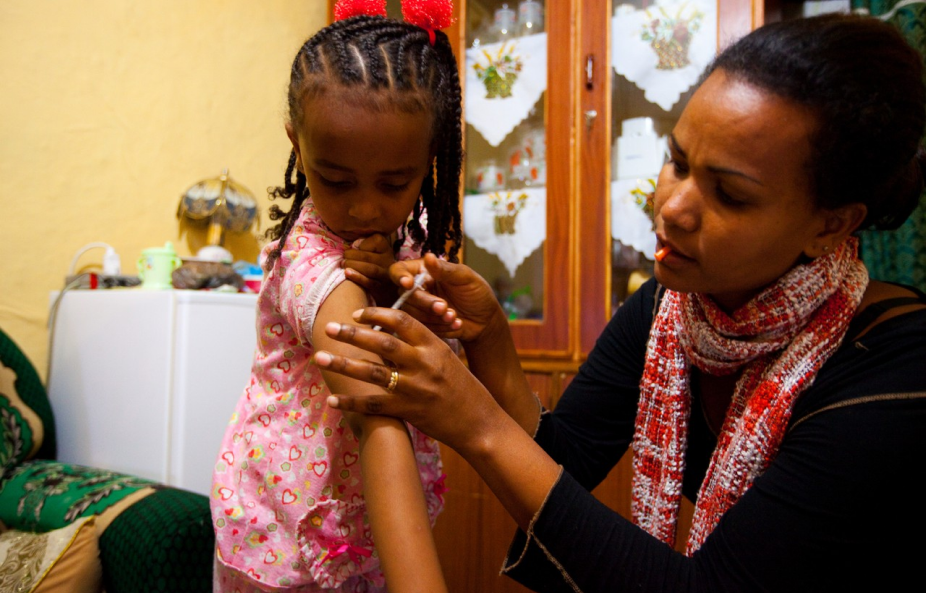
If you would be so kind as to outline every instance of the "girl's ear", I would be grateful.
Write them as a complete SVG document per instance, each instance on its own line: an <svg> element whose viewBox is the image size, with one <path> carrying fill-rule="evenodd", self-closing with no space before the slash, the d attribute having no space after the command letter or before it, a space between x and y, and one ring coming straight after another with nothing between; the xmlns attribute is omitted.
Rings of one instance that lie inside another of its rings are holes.
<svg viewBox="0 0 926 593"><path fill-rule="evenodd" d="M292 144L294 152L296 156L296 169L305 176L305 171L302 160L300 146L298 136L291 123L286 123L285 126L286 133Z"/></svg>
<svg viewBox="0 0 926 593"><path fill-rule="evenodd" d="M819 257L833 251L840 244L861 225L867 215L867 207L862 203L853 203L830 210L826 210L822 213L823 219L823 229L818 233L809 247L804 250L804 254L808 257L813 258Z"/></svg>

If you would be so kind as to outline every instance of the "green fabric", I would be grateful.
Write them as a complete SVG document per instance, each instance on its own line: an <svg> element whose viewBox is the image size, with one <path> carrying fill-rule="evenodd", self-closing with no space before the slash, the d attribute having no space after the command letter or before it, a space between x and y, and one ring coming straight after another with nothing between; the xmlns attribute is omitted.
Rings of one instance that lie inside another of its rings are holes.
<svg viewBox="0 0 926 593"><path fill-rule="evenodd" d="M920 198L920 204L907 221L895 231L865 231L861 233L861 254L872 278L903 283L926 291L926 193ZM926 64L926 2L916 1L898 7L902 0L852 0L852 10L879 17L898 26L909 43L923 55Z"/></svg>
<svg viewBox="0 0 926 593"><path fill-rule="evenodd" d="M23 404L29 407L41 420L44 431L44 437L35 456L39 458L54 458L56 452L55 427L51 407L45 390L33 366L21 350L4 332L0 329L0 364L16 374L14 386L16 393L0 393L0 430L2 430L2 444L0 444L0 479L4 478L8 470L23 462L34 445L34 436L31 429L23 420L22 412L19 406Z"/></svg>
<svg viewBox="0 0 926 593"><path fill-rule="evenodd" d="M2 430L2 443L0 443L0 480L6 477L8 473L25 460L37 437L28 423L23 417L21 408L7 394L0 392L0 430Z"/></svg>
<svg viewBox="0 0 926 593"><path fill-rule="evenodd" d="M2 484L0 491L0 519L6 526L24 531L45 532L62 527L81 517L99 514L126 497L141 489L157 486L154 482L118 473L43 460L35 460L24 463L11 472Z"/></svg>
<svg viewBox="0 0 926 593"><path fill-rule="evenodd" d="M212 590L212 572L215 539L207 497L173 488L166 488L142 499L122 512L100 537L100 554L104 575L104 588L108 593L161 592L198 592L207 593Z"/></svg>

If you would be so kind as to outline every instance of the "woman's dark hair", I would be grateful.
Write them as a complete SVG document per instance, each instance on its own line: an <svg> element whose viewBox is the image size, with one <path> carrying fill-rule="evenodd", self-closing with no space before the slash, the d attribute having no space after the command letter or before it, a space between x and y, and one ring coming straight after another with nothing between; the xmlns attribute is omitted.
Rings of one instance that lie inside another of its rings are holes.
<svg viewBox="0 0 926 593"><path fill-rule="evenodd" d="M811 109L820 125L811 141L812 155L809 166L818 207L833 208L852 203L865 203L869 213L860 228L894 229L902 224L918 204L926 173L926 153L920 144L926 122L926 92L924 88L922 58L903 38L895 27L871 17L833 14L793 20L763 26L724 50L706 71L705 77L719 68L728 75Z"/></svg>
<svg viewBox="0 0 926 593"><path fill-rule="evenodd" d="M358 16L338 21L321 30L306 42L298 52L292 66L288 97L289 121L296 130L302 124L306 99L319 96L335 87L350 91L346 96L376 111L430 112L432 117L431 144L435 158L421 187L421 197L404 231L425 251L447 256L455 262L461 239L459 200L459 182L462 163L461 92L457 64L448 39L444 33L436 31L433 46L426 30L412 24L376 16ZM270 190L271 198L294 199L292 206L287 213L275 204L269 208L270 219L282 221L265 233L269 239L279 239L279 243L269 255L266 267L270 267L282 251L285 240L309 194L305 175L296 169L296 153L292 150L286 171L284 185ZM423 210L427 212L427 230L422 228L420 218ZM395 245L396 250L403 240L401 235Z"/></svg>

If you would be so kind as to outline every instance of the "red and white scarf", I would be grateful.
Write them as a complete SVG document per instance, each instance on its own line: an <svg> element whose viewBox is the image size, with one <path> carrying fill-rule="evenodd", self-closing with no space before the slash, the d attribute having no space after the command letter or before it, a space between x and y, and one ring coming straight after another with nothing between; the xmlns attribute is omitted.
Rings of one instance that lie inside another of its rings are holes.
<svg viewBox="0 0 926 593"><path fill-rule="evenodd" d="M727 510L732 507L776 456L797 397L810 386L822 365L838 348L868 284L868 272L857 256L858 241L851 237L832 253L796 267L731 315L724 313L711 298L703 294L666 292L650 333L633 443L634 465L632 512L635 523L669 545L674 545L681 491L691 401L690 364L711 375L726 375L742 369L706 475L700 489L687 545L688 556L699 548Z"/></svg>

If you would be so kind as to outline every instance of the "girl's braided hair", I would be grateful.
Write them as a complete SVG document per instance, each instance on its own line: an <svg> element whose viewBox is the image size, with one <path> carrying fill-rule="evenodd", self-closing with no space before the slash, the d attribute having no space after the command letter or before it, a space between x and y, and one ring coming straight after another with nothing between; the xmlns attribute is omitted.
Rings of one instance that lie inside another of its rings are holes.
<svg viewBox="0 0 926 593"><path fill-rule="evenodd" d="M378 16L357 16L335 22L317 33L304 44L297 54L292 66L288 97L289 120L296 129L303 120L305 99L320 96L335 85L353 92L349 96L363 101L373 110L397 109L406 112L430 111L432 115L431 143L435 158L421 187L421 197L405 230L424 251L444 255L455 263L462 237L459 204L459 182L462 162L461 93L457 64L448 39L444 33L436 30L433 46L426 30L411 24ZM269 255L266 265L268 270L280 255L285 241L309 193L305 175L296 169L296 153L292 150L286 170L284 186L270 189L270 197L295 200L287 213L274 203L269 210L270 219L282 221L266 232L266 237L280 241ZM420 217L423 210L427 210L427 229L421 228ZM404 239L401 234L394 247L398 249Z"/></svg>

